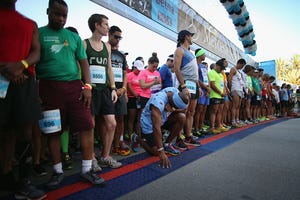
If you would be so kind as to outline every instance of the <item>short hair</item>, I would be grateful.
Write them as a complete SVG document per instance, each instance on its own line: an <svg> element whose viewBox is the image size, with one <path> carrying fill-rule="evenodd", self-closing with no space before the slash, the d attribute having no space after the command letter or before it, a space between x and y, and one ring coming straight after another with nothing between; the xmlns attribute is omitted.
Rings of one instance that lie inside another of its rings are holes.
<svg viewBox="0 0 300 200"><path fill-rule="evenodd" d="M92 33L93 32L95 31L95 23L101 24L103 20L104 19L108 19L108 17L102 14L92 14L88 20L88 25Z"/></svg>
<svg viewBox="0 0 300 200"><path fill-rule="evenodd" d="M117 26L111 26L109 30L109 34L111 35L116 32L122 32L120 28Z"/></svg>
<svg viewBox="0 0 300 200"><path fill-rule="evenodd" d="M55 2L56 3L60 4L66 7L68 7L67 3L63 0L49 0L48 7L49 8L53 6Z"/></svg>
<svg viewBox="0 0 300 200"><path fill-rule="evenodd" d="M65 28L69 30L70 30L70 31L78 34L78 32L76 28L71 26Z"/></svg>
<svg viewBox="0 0 300 200"><path fill-rule="evenodd" d="M246 60L242 58L238 60L237 63L237 64L244 65L246 64Z"/></svg>
<svg viewBox="0 0 300 200"><path fill-rule="evenodd" d="M246 65L243 70L246 74L247 73L251 71L252 69L253 71L253 67L250 65Z"/></svg>
<svg viewBox="0 0 300 200"><path fill-rule="evenodd" d="M159 63L159 58L158 60L157 53L155 52L153 52L151 57L148 59L148 63L152 63L151 64L155 63Z"/></svg>
<svg viewBox="0 0 300 200"><path fill-rule="evenodd" d="M211 63L210 68L211 70L215 68L216 64L217 63Z"/></svg>

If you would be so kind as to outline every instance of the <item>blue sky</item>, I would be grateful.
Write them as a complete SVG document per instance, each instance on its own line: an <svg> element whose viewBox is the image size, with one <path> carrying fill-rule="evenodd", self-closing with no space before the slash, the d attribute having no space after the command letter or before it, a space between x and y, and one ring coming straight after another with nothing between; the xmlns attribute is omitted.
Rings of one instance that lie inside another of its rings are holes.
<svg viewBox="0 0 300 200"><path fill-rule="evenodd" d="M300 5L300 1L296 0L244 0L247 9L250 14L250 18L254 27L255 38L258 47L256 56L252 57L257 62L280 58L289 59L295 54L300 54L300 24L296 17L299 16ZM138 25L88 0L66 0L69 7L69 12L66 26L73 26L77 28L82 39L87 38L91 35L87 25L87 21L91 14L96 13L104 14L108 16L110 25L117 25L122 29L122 33L124 37L120 44L120 49L129 52L128 61L130 63L138 56L143 56L146 60L150 57L152 52L157 52L160 60L160 64L164 63L168 55L174 52L176 44L168 39L153 33L145 28ZM242 49L241 43L238 39L237 33L225 9L218 0L184 0L193 8L235 44ZM42 26L46 25L48 21L46 13L46 9L48 4L48 0L18 0L16 5L18 11L37 22L38 26ZM106 41L107 37L102 39ZM207 60L210 63L214 61Z"/></svg>

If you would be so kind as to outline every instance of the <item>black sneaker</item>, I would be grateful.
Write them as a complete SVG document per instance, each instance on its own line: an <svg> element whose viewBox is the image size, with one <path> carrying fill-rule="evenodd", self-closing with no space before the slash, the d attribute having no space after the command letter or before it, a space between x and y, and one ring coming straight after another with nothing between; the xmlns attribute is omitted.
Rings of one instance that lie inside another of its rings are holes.
<svg viewBox="0 0 300 200"><path fill-rule="evenodd" d="M60 184L63 180L64 178L64 174L62 173L54 173L51 178L49 182L46 185L47 188L52 189L56 189Z"/></svg>
<svg viewBox="0 0 300 200"><path fill-rule="evenodd" d="M178 139L176 142L176 143L173 144L174 147L181 150L188 150L188 146L186 145L182 139Z"/></svg>
<svg viewBox="0 0 300 200"><path fill-rule="evenodd" d="M34 165L33 167L33 171L39 176L43 176L47 175L47 172L45 168L43 168L39 163L38 165Z"/></svg>
<svg viewBox="0 0 300 200"><path fill-rule="evenodd" d="M15 192L15 199L27 199L31 200L32 199L37 200L41 200L47 197L47 194L41 190L37 189L36 187L32 185L30 181L27 181L21 188L16 194Z"/></svg>
<svg viewBox="0 0 300 200"><path fill-rule="evenodd" d="M199 138L199 137L203 137L202 133L198 130L199 131L193 130L192 133L193 135Z"/></svg>
<svg viewBox="0 0 300 200"><path fill-rule="evenodd" d="M94 185L95 186L104 187L105 185L105 180L103 179L99 176L92 170L88 171L88 172L83 174L82 172L80 175L80 176L83 181L87 181Z"/></svg>
<svg viewBox="0 0 300 200"><path fill-rule="evenodd" d="M185 144L188 145L197 146L201 146L200 142L199 142L195 140L194 140L192 136L188 136L190 137L186 137L184 141Z"/></svg>
<svg viewBox="0 0 300 200"><path fill-rule="evenodd" d="M64 171L65 170L69 170L73 168L72 165L72 160L70 155L68 154L70 153L63 153L62 163Z"/></svg>

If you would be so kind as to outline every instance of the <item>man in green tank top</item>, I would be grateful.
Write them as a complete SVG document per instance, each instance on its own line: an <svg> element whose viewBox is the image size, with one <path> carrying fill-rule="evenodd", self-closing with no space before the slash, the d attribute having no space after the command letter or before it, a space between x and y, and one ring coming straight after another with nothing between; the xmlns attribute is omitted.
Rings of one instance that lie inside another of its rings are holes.
<svg viewBox="0 0 300 200"><path fill-rule="evenodd" d="M88 20L88 24L93 36L84 40L84 43L90 67L91 78L91 82L93 86L92 95L92 105L91 107L92 113L95 117L95 127L96 133L100 131L101 140L103 146L99 162L100 166L103 167L118 168L122 166L122 164L113 159L110 155L111 148L114 136L116 126L115 113L115 104L118 98L111 61L111 47L109 43L105 43L101 40L103 36L107 36L109 30L108 19L105 15L97 14L92 14Z"/></svg>

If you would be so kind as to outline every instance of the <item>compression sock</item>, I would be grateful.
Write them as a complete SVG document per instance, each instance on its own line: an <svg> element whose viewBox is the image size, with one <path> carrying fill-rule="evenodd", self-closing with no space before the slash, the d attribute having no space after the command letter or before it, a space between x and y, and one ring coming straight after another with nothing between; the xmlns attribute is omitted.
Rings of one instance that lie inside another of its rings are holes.
<svg viewBox="0 0 300 200"><path fill-rule="evenodd" d="M69 141L69 131L65 131L61 134L60 139L61 137L61 144L62 152L64 153L68 153Z"/></svg>

